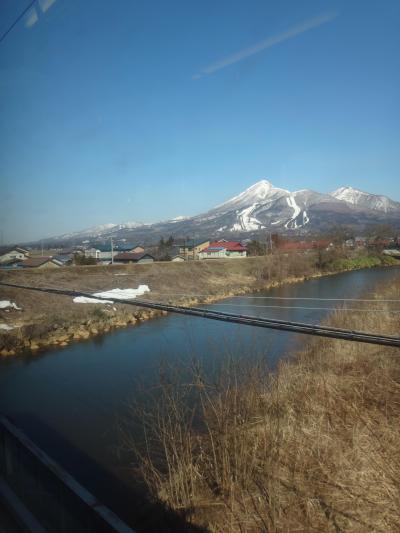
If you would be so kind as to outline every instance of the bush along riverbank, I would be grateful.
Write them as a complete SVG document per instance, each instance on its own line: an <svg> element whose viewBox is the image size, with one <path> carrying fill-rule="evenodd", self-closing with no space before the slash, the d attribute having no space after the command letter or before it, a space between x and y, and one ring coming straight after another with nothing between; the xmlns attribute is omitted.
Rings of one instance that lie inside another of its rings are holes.
<svg viewBox="0 0 400 533"><path fill-rule="evenodd" d="M207 377L194 362L191 378L179 381L176 368L166 375L138 410L133 408L128 419L135 429L131 434L128 428L124 434L125 443L132 452L138 465L135 476L140 475L154 498L184 515L188 521L214 532L267 531L374 531L397 532L400 522L400 364L399 349L344 341L314 338L301 352L282 362L274 373L269 373L264 361L251 361L244 356L243 361L225 361L217 376ZM340 326L345 319L348 328L399 336L400 314L392 311L399 306L380 302L380 313L347 313L337 310L327 321L332 326ZM400 280L378 289L379 299L400 299ZM138 427L143 429L140 440Z"/></svg>
<svg viewBox="0 0 400 533"><path fill-rule="evenodd" d="M120 265L60 268L52 270L8 271L0 272L0 281L35 286L74 289L92 293L117 288L130 288L145 284L152 290L145 297L158 301L188 306L216 301L228 297L267 289L284 283L297 282L313 277L361 268L399 264L396 259L382 255L370 255L363 251L357 252L332 251L306 254L274 254L237 260L223 260L176 263L171 262L124 266ZM162 316L162 312L141 309L121 304L76 304L68 297L11 288L0 287L0 300L14 302L16 307L0 309L0 356L14 355L25 350L35 351L53 346L62 346L97 335L106 333L112 329L135 325L151 318Z"/></svg>

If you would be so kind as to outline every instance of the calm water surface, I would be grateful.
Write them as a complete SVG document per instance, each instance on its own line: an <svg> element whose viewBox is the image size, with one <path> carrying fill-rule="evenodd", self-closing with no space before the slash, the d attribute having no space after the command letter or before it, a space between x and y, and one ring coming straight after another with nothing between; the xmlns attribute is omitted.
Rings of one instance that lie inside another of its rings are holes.
<svg viewBox="0 0 400 533"><path fill-rule="evenodd" d="M80 481L112 508L129 521L129 510L127 506L130 478L126 462L118 454L118 437L116 429L118 418L126 403L134 394L136 383L141 380L148 384L156 382L160 361L176 362L188 365L193 355L203 360L206 367L211 368L228 354L241 357L255 353L266 358L272 368L277 360L304 342L304 336L177 315L171 315L94 339L35 355L13 357L0 360L0 411L9 416L52 456L59 461ZM269 305L320 307L333 307L335 302L286 301L262 300L260 296L298 297L305 298L356 298L374 287L376 283L392 280L400 276L400 268L356 271L285 286L247 297L237 297L206 307L232 312L314 323L318 323L326 317L328 311L312 309L276 309L260 306ZM356 302L347 307L359 307ZM125 502L120 493L126 494Z"/></svg>

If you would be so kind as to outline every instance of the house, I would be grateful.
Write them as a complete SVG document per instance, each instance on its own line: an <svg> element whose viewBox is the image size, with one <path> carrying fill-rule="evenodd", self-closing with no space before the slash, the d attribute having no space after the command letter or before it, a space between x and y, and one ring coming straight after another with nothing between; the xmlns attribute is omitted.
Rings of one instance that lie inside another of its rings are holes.
<svg viewBox="0 0 400 533"><path fill-rule="evenodd" d="M93 247L85 249L84 253L85 257L91 257L97 259L99 258L100 250L95 247Z"/></svg>
<svg viewBox="0 0 400 533"><path fill-rule="evenodd" d="M208 259L231 258L243 258L247 256L247 252L246 247L239 242L233 241L227 241L223 239L222 240L211 242L209 246L201 250L198 255L200 259Z"/></svg>
<svg viewBox="0 0 400 533"><path fill-rule="evenodd" d="M367 243L367 239L364 237L357 236L354 240L356 248L366 247Z"/></svg>
<svg viewBox="0 0 400 533"><path fill-rule="evenodd" d="M144 251L145 251L143 247L139 245L134 245L127 243L123 243L125 244L119 244L113 248L119 252L136 253L144 253Z"/></svg>
<svg viewBox="0 0 400 533"><path fill-rule="evenodd" d="M199 259L199 253L210 245L210 239L202 239L200 240L189 240L182 245L179 246L179 254L183 256L188 259Z"/></svg>
<svg viewBox="0 0 400 533"><path fill-rule="evenodd" d="M179 254L175 254L171 256L171 261L176 262L184 262L186 260L184 256Z"/></svg>
<svg viewBox="0 0 400 533"><path fill-rule="evenodd" d="M149 263L154 262L154 258L152 255L145 253L139 253L121 252L114 256L114 263L126 264L135 263Z"/></svg>
<svg viewBox="0 0 400 533"><path fill-rule="evenodd" d="M2 270L6 270L18 268L21 268L22 262L21 264L21 260L17 259L12 259L12 260L5 262L0 262L0 269Z"/></svg>
<svg viewBox="0 0 400 533"><path fill-rule="evenodd" d="M369 244L368 242L369 247L382 248L386 248L395 243L395 240L393 239L381 237L376 237L374 238L369 240Z"/></svg>
<svg viewBox="0 0 400 533"><path fill-rule="evenodd" d="M53 259L58 262L64 266L66 266L72 264L74 258L74 254L72 253L68 254L64 253L61 254L56 256L55 255Z"/></svg>
<svg viewBox="0 0 400 533"><path fill-rule="evenodd" d="M118 254L118 250L114 248L111 252L111 244L105 245L97 245L92 247L85 250L85 257L92 257L99 260L106 262L110 262L112 258Z"/></svg>
<svg viewBox="0 0 400 533"><path fill-rule="evenodd" d="M40 269L49 268L56 268L62 266L62 264L54 258L49 256L40 256L38 257L32 257L25 260L21 265L24 268L42 268Z"/></svg>
<svg viewBox="0 0 400 533"><path fill-rule="evenodd" d="M27 259L29 255L29 251L23 248L17 247L11 247L13 248L4 249L0 255L0 263L8 263L15 260L23 261Z"/></svg>

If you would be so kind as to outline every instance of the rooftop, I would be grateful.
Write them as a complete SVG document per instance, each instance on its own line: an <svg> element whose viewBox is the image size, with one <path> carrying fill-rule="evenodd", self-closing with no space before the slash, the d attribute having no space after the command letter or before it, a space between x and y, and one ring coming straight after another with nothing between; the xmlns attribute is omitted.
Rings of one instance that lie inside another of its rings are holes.
<svg viewBox="0 0 400 533"><path fill-rule="evenodd" d="M135 261L139 260L144 257L149 257L153 258L154 257L147 253L140 253L122 252L114 256L114 261L122 260L131 261Z"/></svg>
<svg viewBox="0 0 400 533"><path fill-rule="evenodd" d="M38 257L32 257L28 259L23 262L23 267L37 267L50 261L55 262L57 265L57 261L52 257L50 256L42 256Z"/></svg>

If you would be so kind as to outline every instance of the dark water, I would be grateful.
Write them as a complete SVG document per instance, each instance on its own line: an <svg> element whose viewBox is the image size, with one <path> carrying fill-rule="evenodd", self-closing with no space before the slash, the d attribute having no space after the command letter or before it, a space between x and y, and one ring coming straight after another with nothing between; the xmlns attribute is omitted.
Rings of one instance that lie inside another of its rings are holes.
<svg viewBox="0 0 400 533"><path fill-rule="evenodd" d="M101 337L32 356L19 356L0 360L0 411L9 416L52 456L59 461L80 481L107 504L126 519L135 521L134 513L129 503L134 496L130 487L132 479L126 463L118 454L118 435L116 428L119 416L128 400L134 393L137 381L155 382L161 360L188 364L193 355L202 359L206 367L212 368L228 354L244 357L255 353L266 358L272 368L278 359L300 345L304 340L303 336L176 315L171 315ZM270 296L308 298L357 298L380 282L392 280L400 276L400 268L355 271L286 286L248 297L239 297L225 300L222 305L210 305L206 307L232 312L314 323L320 322L329 312L321 309L275 309L261 306L271 305L317 307L332 307L340 304L333 302L282 300L262 300L260 296ZM348 302L347 307L360 308L360 304ZM377 313L377 330L379 330L379 317Z"/></svg>

